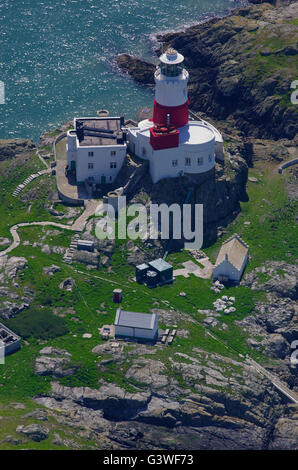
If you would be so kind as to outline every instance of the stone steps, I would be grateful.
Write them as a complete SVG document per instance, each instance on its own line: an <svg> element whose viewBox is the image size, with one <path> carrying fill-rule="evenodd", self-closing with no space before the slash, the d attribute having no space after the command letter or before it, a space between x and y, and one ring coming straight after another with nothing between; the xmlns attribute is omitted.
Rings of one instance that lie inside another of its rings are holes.
<svg viewBox="0 0 298 470"><path fill-rule="evenodd" d="M16 189L14 190L13 195L14 197L18 197L17 196L25 187L27 185L32 181L40 176L41 176L50 172L49 168L48 170L46 170L40 171L35 174L33 174L26 178L23 183L18 185Z"/></svg>
<svg viewBox="0 0 298 470"><path fill-rule="evenodd" d="M76 234L72 239L69 247L66 252L64 256L64 261L69 264L71 264L73 256L73 254L77 248L78 242L78 240L80 236L79 234Z"/></svg>

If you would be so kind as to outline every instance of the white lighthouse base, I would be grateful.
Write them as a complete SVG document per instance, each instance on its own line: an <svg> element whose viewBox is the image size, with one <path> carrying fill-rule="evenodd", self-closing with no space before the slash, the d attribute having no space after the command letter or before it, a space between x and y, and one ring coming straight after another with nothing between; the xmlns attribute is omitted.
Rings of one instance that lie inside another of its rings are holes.
<svg viewBox="0 0 298 470"><path fill-rule="evenodd" d="M143 159L149 160L150 164L150 172L153 182L156 183L162 179L167 178L173 178L181 176L185 173L190 174L198 174L207 172L213 168L215 164L215 157L223 160L223 140L219 131L210 124L202 121L191 121L185 126L179 129L180 133L179 138L179 146L177 147L160 150L154 150L150 143L150 133L149 129L153 126L153 121L145 120L140 122L137 128L129 128L129 148L132 153Z"/></svg>

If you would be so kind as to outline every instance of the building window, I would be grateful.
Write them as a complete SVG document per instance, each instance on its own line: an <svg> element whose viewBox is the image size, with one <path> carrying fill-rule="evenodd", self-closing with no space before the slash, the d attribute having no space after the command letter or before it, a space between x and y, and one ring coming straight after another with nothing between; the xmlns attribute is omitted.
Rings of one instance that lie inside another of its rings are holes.
<svg viewBox="0 0 298 470"><path fill-rule="evenodd" d="M89 151L88 154L89 157L93 157L94 156L94 152L93 151Z"/></svg>
<svg viewBox="0 0 298 470"><path fill-rule="evenodd" d="M187 157L185 159L185 166L191 166L191 158Z"/></svg>
<svg viewBox="0 0 298 470"><path fill-rule="evenodd" d="M110 164L110 168L116 168L117 167L117 163L115 162L111 162Z"/></svg>
<svg viewBox="0 0 298 470"><path fill-rule="evenodd" d="M203 157L199 157L198 160L198 165L201 166L203 165L204 161Z"/></svg>
<svg viewBox="0 0 298 470"><path fill-rule="evenodd" d="M116 156L116 151L111 151L111 156Z"/></svg>
<svg viewBox="0 0 298 470"><path fill-rule="evenodd" d="M110 181L112 181L112 176L110 176Z"/></svg>
<svg viewBox="0 0 298 470"><path fill-rule="evenodd" d="M214 157L210 154L208 158L210 163L211 161L212 163L213 158Z"/></svg>
<svg viewBox="0 0 298 470"><path fill-rule="evenodd" d="M172 160L172 165L173 167L177 167L178 165L178 160Z"/></svg>
<svg viewBox="0 0 298 470"><path fill-rule="evenodd" d="M88 163L88 169L93 169L94 168L93 163Z"/></svg>

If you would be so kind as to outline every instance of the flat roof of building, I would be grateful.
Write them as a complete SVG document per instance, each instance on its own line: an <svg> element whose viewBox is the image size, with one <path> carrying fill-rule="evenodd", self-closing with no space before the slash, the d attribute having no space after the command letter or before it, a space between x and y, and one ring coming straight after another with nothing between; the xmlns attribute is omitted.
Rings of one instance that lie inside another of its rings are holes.
<svg viewBox="0 0 298 470"><path fill-rule="evenodd" d="M120 117L111 117L99 118L93 117L95 118L75 118L75 127L77 121L82 122L84 127L102 130L103 134L105 130L114 132L110 134L112 138L107 138L94 135L88 135L89 131L91 133L93 132L86 130L84 134L84 139L79 142L80 147L110 146L119 145L117 139L123 139L123 133L121 129L123 123Z"/></svg>
<svg viewBox="0 0 298 470"><path fill-rule="evenodd" d="M20 337L4 325L1 322L0 324L0 348L1 346L1 342L5 344L3 345L7 345L16 342L20 340Z"/></svg>
<svg viewBox="0 0 298 470"><path fill-rule="evenodd" d="M140 270L144 270L149 268L148 264L144 263L143 264L136 266L136 269Z"/></svg>
<svg viewBox="0 0 298 470"><path fill-rule="evenodd" d="M206 126L198 122L189 121L189 124L179 129L180 133L179 138L179 144L193 145L204 144L210 143L215 140L215 136L213 131Z"/></svg>
<svg viewBox="0 0 298 470"><path fill-rule="evenodd" d="M189 123L183 127L179 128L180 135L179 136L179 145L185 145L194 146L212 143L214 141L223 141L220 133L208 123L204 124L203 122L197 121L189 121ZM138 132L141 132L145 137L150 138L150 128L154 125L152 121L144 120L139 123L139 129L137 128L129 131L136 136Z"/></svg>
<svg viewBox="0 0 298 470"><path fill-rule="evenodd" d="M155 314L149 314L125 311L118 308L116 314L114 326L119 326L144 329L148 329L153 330L154 326L157 315Z"/></svg>
<svg viewBox="0 0 298 470"><path fill-rule="evenodd" d="M155 269L159 272L161 272L172 268L172 266L163 259L161 258L160 258L153 261L149 262L149 266Z"/></svg>

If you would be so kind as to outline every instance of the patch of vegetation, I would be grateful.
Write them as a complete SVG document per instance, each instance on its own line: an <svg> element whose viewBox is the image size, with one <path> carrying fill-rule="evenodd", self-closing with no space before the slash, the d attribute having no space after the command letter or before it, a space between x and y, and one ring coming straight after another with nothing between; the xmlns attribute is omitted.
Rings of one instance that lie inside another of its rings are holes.
<svg viewBox="0 0 298 470"><path fill-rule="evenodd" d="M33 338L40 340L47 340L52 339L58 336L63 336L68 333L68 329L63 319L54 315L50 309L46 307L31 306L30 308L22 312L15 318L5 321L6 325L24 339Z"/></svg>
<svg viewBox="0 0 298 470"><path fill-rule="evenodd" d="M271 276L265 273L257 272L259 273L256 273L260 282L263 283L271 279Z"/></svg>
<svg viewBox="0 0 298 470"><path fill-rule="evenodd" d="M48 220L52 222L57 220L43 207L48 198L49 190L55 189L55 179L48 176L42 176L33 181L16 197L12 195L17 186L22 183L31 174L44 169L41 160L33 153L26 156L22 155L13 159L8 159L0 162L0 236L6 237L11 239L9 228L17 223ZM0 250L4 250L6 246L0 246Z"/></svg>

